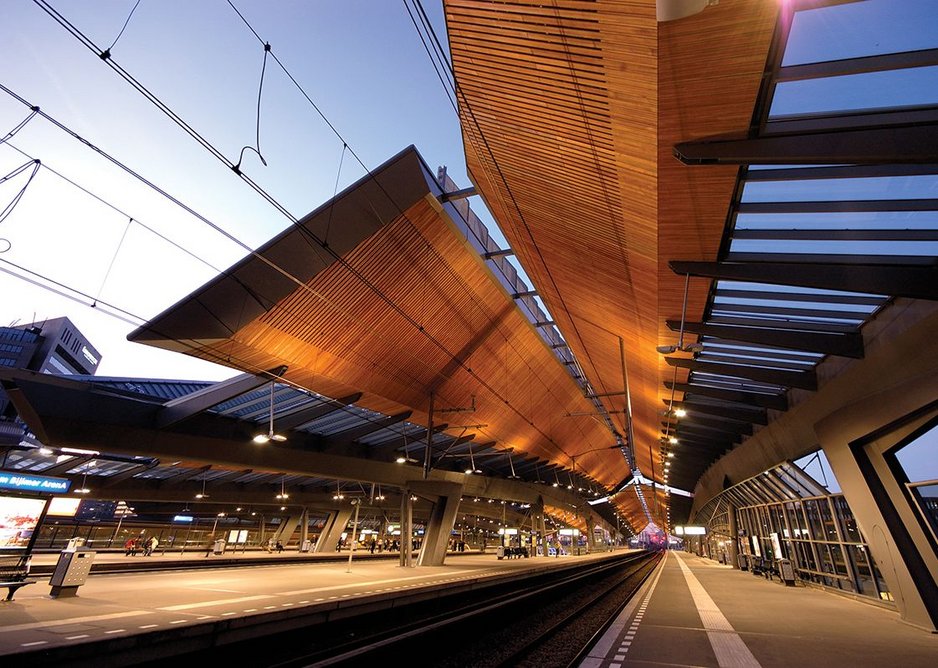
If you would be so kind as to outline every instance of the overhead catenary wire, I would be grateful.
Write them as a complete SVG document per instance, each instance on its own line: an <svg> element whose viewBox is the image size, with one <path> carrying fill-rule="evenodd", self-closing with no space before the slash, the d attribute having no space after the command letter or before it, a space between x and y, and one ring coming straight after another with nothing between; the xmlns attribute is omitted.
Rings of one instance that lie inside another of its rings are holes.
<svg viewBox="0 0 938 668"><path fill-rule="evenodd" d="M33 180L40 167L40 161L35 159L21 165L0 178L0 185L1 185L32 168L27 178L26 182L7 204L0 211L0 223L3 223L6 219L13 211L22 198L30 184Z"/></svg>
<svg viewBox="0 0 938 668"><path fill-rule="evenodd" d="M91 307L137 327L148 322L147 319L104 301L50 278L21 266L4 260L6 264L58 287L51 291L78 303ZM127 166L37 107L33 107L45 119L80 142L160 194L198 219L244 248L248 247L184 203L143 177ZM185 346L210 361L225 364L235 363L241 368L264 372L250 363L233 355L224 356L197 347L185 341L179 341ZM56 172L61 178L117 211L124 213L113 205L62 175ZM9 274L45 289L50 290L48 286L34 279L27 278L9 271L2 270ZM0 89L21 103L30 106L28 102L0 83ZM278 382L290 384L306 392L313 392L308 388L288 382L282 378ZM293 278L299 285L304 286L298 279ZM9 146L22 153L17 147ZM118 312L112 314L108 309ZM257 254L249 249L249 253ZM140 223L134 217L134 222Z"/></svg>
<svg viewBox="0 0 938 668"><path fill-rule="evenodd" d="M88 189L49 165L48 162L41 162L42 169L51 173L82 192L124 217L129 219L134 223L198 261L217 272L222 273L223 269L215 266L188 248L174 241L154 228L144 223L104 198ZM25 157L31 159L35 158L8 141L5 145L16 151Z"/></svg>
<svg viewBox="0 0 938 668"><path fill-rule="evenodd" d="M147 322L147 319L101 299L97 299L82 291L5 259L0 257L0 263L5 264L29 275L25 276L0 266L0 271L14 277L87 307L94 308L96 311L136 327ZM296 382L280 376L271 376L272 380L307 394L314 394L326 403L335 405L336 408L367 422L379 422L365 415L359 407L348 406L332 398L326 397ZM199 349L193 344L184 340L178 342L185 347L205 355L207 361L222 364L231 361L235 362L243 369L250 369L252 373L265 374L269 371L257 366L246 360L235 357L231 360L226 360L221 356Z"/></svg>

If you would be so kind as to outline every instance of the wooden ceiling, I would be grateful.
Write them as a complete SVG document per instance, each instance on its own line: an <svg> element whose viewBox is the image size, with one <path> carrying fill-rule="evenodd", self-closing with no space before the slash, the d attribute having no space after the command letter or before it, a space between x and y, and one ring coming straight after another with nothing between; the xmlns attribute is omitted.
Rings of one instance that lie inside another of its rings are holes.
<svg viewBox="0 0 938 668"><path fill-rule="evenodd" d="M567 369L563 366L441 205L439 186L412 146L241 262L131 335L131 339L177 350L253 372L286 366L285 379L333 398L364 392L355 405L393 416L410 411L409 421L427 425L431 391L434 397L434 424L449 423L451 433L479 433L476 442L496 440L498 449L513 447L517 452L569 468L576 456L576 469L610 489L630 476L624 455L578 454L614 445L610 431L596 420L564 417L568 414L596 411Z"/></svg>
<svg viewBox="0 0 938 668"><path fill-rule="evenodd" d="M674 374L655 347L678 342L664 321L681 317L685 279L669 271L668 260L716 258L736 178L735 167L694 169L672 158L672 146L679 141L749 128L779 6L770 0L726 0L694 16L658 24L653 0L444 0L468 168L473 180L598 394L622 393L626 368L633 421L633 451L643 475L661 482L660 412L671 393L662 384ZM691 280L687 310L688 319L701 317L710 282ZM666 499L649 507L659 526L665 526ZM625 405L622 395L602 399L609 411L621 411ZM635 500L620 506L627 516L635 515ZM621 413L613 413L623 433L628 433Z"/></svg>

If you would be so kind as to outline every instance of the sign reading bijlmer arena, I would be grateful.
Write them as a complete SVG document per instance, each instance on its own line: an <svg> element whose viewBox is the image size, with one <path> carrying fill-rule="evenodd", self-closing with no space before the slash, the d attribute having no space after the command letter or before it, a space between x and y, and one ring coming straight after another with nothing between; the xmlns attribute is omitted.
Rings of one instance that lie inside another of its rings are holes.
<svg viewBox="0 0 938 668"><path fill-rule="evenodd" d="M0 489L5 489L43 493L67 493L72 482L68 479L34 475L8 471L0 471Z"/></svg>

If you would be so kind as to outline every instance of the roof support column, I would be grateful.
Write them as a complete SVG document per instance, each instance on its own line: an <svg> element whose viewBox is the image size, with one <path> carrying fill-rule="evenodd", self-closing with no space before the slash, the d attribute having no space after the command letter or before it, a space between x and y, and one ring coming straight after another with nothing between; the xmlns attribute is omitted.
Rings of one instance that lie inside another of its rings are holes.
<svg viewBox="0 0 938 668"><path fill-rule="evenodd" d="M400 550L400 558L399 565L402 567L413 567L412 549L413 533L412 513L413 505L411 498L411 490L406 486L401 489Z"/></svg>
<svg viewBox="0 0 938 668"><path fill-rule="evenodd" d="M341 538L341 534L345 529L348 523L352 513L351 509L342 507L334 510L330 512L319 540L315 548L315 553L321 553L330 550L338 551L337 549Z"/></svg>
<svg viewBox="0 0 938 668"><path fill-rule="evenodd" d="M546 526L546 518L544 512L543 502L541 501L536 505L537 529L538 533L537 542L533 556L538 556L538 550L540 550L540 556L547 557L548 555L546 537L547 533Z"/></svg>
<svg viewBox="0 0 938 668"><path fill-rule="evenodd" d="M901 469L890 450L914 437L919 430L938 427L938 375L930 371L898 385L881 386L881 391L835 411L815 425L815 431L858 524L869 543L870 552L893 596L902 619L908 623L932 632L938 631L938 560L927 536L914 501L905 486ZM923 355L922 351L909 350L911 356Z"/></svg>
<svg viewBox="0 0 938 668"><path fill-rule="evenodd" d="M432 507L424 535L417 565L422 566L443 566L448 544L455 522L459 505L462 495L463 485L456 483L445 483L446 490L440 493ZM439 489L444 483L436 483L435 488Z"/></svg>

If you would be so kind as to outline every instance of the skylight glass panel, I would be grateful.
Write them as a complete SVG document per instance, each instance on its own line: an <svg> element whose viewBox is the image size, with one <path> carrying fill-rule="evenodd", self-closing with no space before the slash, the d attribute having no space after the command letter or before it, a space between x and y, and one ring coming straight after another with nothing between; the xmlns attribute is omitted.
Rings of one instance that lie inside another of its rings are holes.
<svg viewBox="0 0 938 668"><path fill-rule="evenodd" d="M736 216L736 229L766 229L776 228L807 229L938 229L938 211L923 211L840 212L810 213L769 213L763 214L741 213ZM929 195L938 198L938 190Z"/></svg>
<svg viewBox="0 0 938 668"><path fill-rule="evenodd" d="M882 109L900 107L938 105L938 66L928 66L813 79L780 82L776 87L769 114L770 120L788 116Z"/></svg>
<svg viewBox="0 0 938 668"><path fill-rule="evenodd" d="M742 202L784 202L817 201L871 200L926 199L938 197L938 175L925 175L882 177L825 179L778 181L750 181L745 184L742 197Z"/></svg>
<svg viewBox="0 0 938 668"><path fill-rule="evenodd" d="M835 311L839 310L861 312L868 314L875 310L876 306L838 303L834 302L813 302L793 300L775 300L764 298L755 298L751 299L722 297L717 295L714 300L714 308L718 308L722 304L730 304L744 306L761 306L768 305L783 308L800 308L808 310L827 311Z"/></svg>
<svg viewBox="0 0 938 668"><path fill-rule="evenodd" d="M795 12L782 64L784 66L885 54L905 51L938 48L938 14L935 10L934 0L868 0L864 2L847 3L815 9Z"/></svg>
<svg viewBox="0 0 938 668"><path fill-rule="evenodd" d="M733 239L730 245L730 253L802 254L819 255L822 261L836 261L836 255L926 256L938 255L938 241L884 241L880 240L848 241L840 239L830 240L741 239Z"/></svg>

